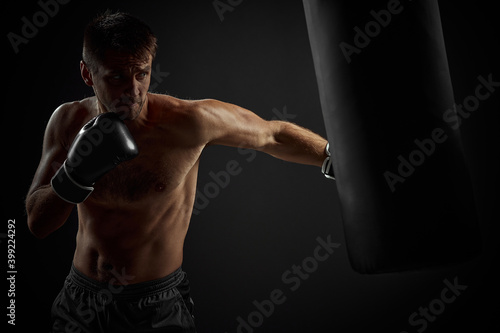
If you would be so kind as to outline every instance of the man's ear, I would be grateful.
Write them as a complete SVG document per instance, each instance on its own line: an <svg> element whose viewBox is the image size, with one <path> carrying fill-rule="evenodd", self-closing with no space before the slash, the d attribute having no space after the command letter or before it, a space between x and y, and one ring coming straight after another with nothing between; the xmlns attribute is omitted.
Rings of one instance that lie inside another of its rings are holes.
<svg viewBox="0 0 500 333"><path fill-rule="evenodd" d="M91 87L93 86L92 75L88 67L82 59L80 62L80 67L81 75L86 85L90 86Z"/></svg>

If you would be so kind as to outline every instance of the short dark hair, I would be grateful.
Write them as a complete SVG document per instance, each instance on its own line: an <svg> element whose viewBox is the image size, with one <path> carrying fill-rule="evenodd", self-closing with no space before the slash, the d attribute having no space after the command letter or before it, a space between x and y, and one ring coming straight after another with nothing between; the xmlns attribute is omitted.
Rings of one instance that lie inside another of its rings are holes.
<svg viewBox="0 0 500 333"><path fill-rule="evenodd" d="M88 24L85 28L82 59L91 71L97 71L98 64L103 62L106 55L106 51L112 50L131 55L138 59L146 61L151 54L154 59L156 54L157 46L157 40L150 27L140 20L126 13L120 12L112 12L108 10L99 15Z"/></svg>

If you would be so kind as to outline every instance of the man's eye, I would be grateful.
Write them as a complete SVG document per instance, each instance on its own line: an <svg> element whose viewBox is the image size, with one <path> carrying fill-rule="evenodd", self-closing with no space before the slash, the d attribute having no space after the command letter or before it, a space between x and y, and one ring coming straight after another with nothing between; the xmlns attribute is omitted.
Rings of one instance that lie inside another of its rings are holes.
<svg viewBox="0 0 500 333"><path fill-rule="evenodd" d="M122 81L123 78L121 74L116 74L114 75L110 75L108 78L109 82L115 84L116 84Z"/></svg>
<svg viewBox="0 0 500 333"><path fill-rule="evenodd" d="M147 77L148 73L149 72L141 72L143 73L139 73L138 76L140 79L143 79Z"/></svg>

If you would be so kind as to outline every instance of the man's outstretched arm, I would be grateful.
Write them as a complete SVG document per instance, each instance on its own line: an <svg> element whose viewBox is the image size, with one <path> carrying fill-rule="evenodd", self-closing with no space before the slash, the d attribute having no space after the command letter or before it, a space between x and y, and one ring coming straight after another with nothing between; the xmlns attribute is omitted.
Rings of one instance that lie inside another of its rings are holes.
<svg viewBox="0 0 500 333"><path fill-rule="evenodd" d="M196 106L197 128L208 145L223 145L253 149L267 153L277 158L292 162L317 166L321 167L327 156L325 150L327 140L309 130L292 123L281 121L267 121L250 111L235 105L214 100L195 101Z"/></svg>

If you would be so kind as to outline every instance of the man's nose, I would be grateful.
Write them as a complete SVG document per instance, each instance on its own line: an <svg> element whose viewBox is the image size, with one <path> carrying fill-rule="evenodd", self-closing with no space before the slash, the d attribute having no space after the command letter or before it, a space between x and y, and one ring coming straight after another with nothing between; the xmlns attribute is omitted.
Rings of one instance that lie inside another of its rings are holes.
<svg viewBox="0 0 500 333"><path fill-rule="evenodd" d="M141 91L140 90L141 85L139 81L134 77L132 77L129 81L127 87L125 91L125 94L132 97L139 96Z"/></svg>

